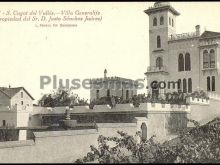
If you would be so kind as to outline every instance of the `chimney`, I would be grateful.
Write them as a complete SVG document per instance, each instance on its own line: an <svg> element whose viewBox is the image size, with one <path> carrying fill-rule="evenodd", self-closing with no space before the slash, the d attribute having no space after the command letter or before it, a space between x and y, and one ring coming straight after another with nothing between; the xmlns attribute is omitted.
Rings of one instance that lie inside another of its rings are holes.
<svg viewBox="0 0 220 165"><path fill-rule="evenodd" d="M107 78L107 70L105 68L104 73L104 78Z"/></svg>
<svg viewBox="0 0 220 165"><path fill-rule="evenodd" d="M199 36L200 36L200 25L196 25L195 27L196 31L196 35Z"/></svg>

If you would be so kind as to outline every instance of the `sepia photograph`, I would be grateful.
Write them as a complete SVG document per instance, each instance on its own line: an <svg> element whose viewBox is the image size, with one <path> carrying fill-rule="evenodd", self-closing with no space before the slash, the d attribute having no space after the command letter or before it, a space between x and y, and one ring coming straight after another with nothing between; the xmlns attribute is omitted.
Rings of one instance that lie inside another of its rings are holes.
<svg viewBox="0 0 220 165"><path fill-rule="evenodd" d="M134 163L220 163L220 25L219 16L220 2L176 2L160 1L150 2L143 2L0 2L0 58L0 163L93 163L97 164Z"/></svg>

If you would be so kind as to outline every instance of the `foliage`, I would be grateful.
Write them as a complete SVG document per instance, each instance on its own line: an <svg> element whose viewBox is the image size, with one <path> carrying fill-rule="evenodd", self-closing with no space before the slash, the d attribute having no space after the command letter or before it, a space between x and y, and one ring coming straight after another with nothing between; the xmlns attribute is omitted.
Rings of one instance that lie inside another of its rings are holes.
<svg viewBox="0 0 220 165"><path fill-rule="evenodd" d="M65 89L61 88L60 88L52 94L46 94L39 100L39 104L44 107L49 107L66 106L70 106L70 107L82 105L88 105L88 100L82 99L77 95L75 94L70 90Z"/></svg>
<svg viewBox="0 0 220 165"><path fill-rule="evenodd" d="M4 126L0 128L0 142L7 141L14 141L18 140L19 131L17 128L16 130L14 126L5 125L7 126Z"/></svg>
<svg viewBox="0 0 220 165"><path fill-rule="evenodd" d="M209 99L208 95L207 94L207 93L202 90L198 90L200 91L195 91L188 96L191 96L193 98L198 98L205 99Z"/></svg>
<svg viewBox="0 0 220 165"><path fill-rule="evenodd" d="M149 103L147 102L154 103L171 104L186 104L186 94L182 93L172 92L174 93L165 93L167 94L157 96L149 94L147 96L144 94L140 94L132 96L132 98L128 99L123 99L120 97L115 96L109 97L103 97L92 101L90 104L91 109L92 109L94 105L103 105L107 104L111 106L112 106L111 98L113 97L115 99L115 103L118 104L126 104L131 103L135 106L133 107L139 107L140 103Z"/></svg>
<svg viewBox="0 0 220 165"><path fill-rule="evenodd" d="M189 122L193 122L196 126L189 131L184 131L180 134L178 138L162 143L155 142L155 136L153 136L148 140L137 142L139 141L135 139L141 134L137 132L136 136L131 136L123 132L118 131L119 137L107 137L100 135L98 139L98 149L94 146L90 146L91 151L82 159L77 159L76 162L79 163L93 162L100 163L211 163L209 162L215 163L220 162L220 119L217 118L204 125L200 126L199 123L193 120L189 120Z"/></svg>

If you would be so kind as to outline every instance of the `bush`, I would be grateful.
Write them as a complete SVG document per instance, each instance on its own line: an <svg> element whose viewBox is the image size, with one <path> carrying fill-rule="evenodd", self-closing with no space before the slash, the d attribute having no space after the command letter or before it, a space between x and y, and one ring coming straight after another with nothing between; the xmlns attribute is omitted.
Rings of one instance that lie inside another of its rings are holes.
<svg viewBox="0 0 220 165"><path fill-rule="evenodd" d="M19 132L20 131L14 128L16 127L12 126L7 126L9 125L5 126L4 126L0 128L0 142L7 141L14 141L18 140Z"/></svg>
<svg viewBox="0 0 220 165"><path fill-rule="evenodd" d="M188 121L194 123L195 127L189 131L183 131L178 138L172 140L161 144L154 141L155 136L153 136L148 140L143 140L139 143L134 136L131 136L123 132L118 131L119 137L107 137L100 135L98 139L98 148L90 146L91 151L85 156L81 159L76 160L77 163L95 162L102 163L220 163L220 119L217 118L202 126L197 122L193 120ZM114 142L114 146L110 146L108 142Z"/></svg>

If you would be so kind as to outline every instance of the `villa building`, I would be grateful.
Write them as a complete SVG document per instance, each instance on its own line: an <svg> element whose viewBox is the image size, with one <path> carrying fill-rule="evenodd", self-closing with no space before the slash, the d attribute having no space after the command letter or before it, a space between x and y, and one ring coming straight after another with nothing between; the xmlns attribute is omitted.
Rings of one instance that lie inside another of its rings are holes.
<svg viewBox="0 0 220 165"><path fill-rule="evenodd" d="M216 85L220 82L220 32L204 31L201 35L200 25L195 25L195 31L191 33L176 34L176 29L178 24L176 18L181 14L171 6L169 2L156 2L153 7L148 8L145 12L149 17L149 55L150 65L147 69L146 75L148 80L148 86L154 82L165 82L167 86L165 89L153 88L149 92L155 94L177 91L180 91L184 93L191 93L195 91L201 90L214 93L220 93L220 86ZM172 86L168 87L169 82L178 82L173 90Z"/></svg>
<svg viewBox="0 0 220 165"><path fill-rule="evenodd" d="M124 100L132 98L132 96L137 94L137 88L138 84L134 80L118 77L107 77L107 71L105 68L104 73L104 78L99 78L91 79L90 83L91 85L90 96L90 100L93 100L98 99L102 97L106 97L115 96L122 98L122 100Z"/></svg>

